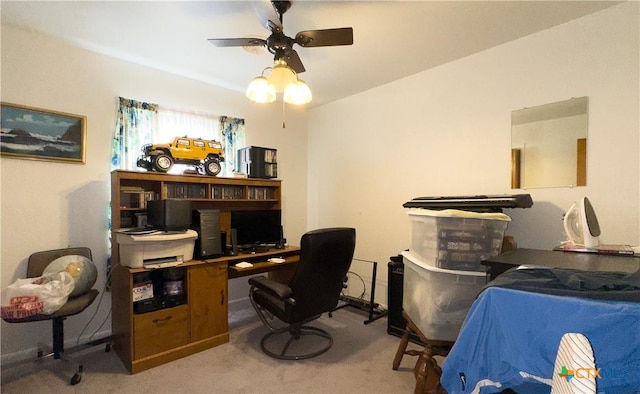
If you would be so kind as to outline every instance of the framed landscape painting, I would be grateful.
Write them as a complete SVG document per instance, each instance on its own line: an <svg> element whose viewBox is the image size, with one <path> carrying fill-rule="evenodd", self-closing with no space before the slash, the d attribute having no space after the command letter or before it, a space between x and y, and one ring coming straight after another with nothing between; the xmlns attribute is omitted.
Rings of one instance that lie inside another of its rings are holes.
<svg viewBox="0 0 640 394"><path fill-rule="evenodd" d="M86 117L67 113L35 108L2 102L0 106L0 121L1 125L0 138L0 155L4 157L11 157L27 159L56 161L85 164L86 134Z"/></svg>

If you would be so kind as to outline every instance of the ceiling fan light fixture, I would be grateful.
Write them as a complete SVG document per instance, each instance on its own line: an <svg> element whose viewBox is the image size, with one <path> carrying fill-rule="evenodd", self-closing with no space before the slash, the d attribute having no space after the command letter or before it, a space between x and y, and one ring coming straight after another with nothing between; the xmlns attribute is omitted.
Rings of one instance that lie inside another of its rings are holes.
<svg viewBox="0 0 640 394"><path fill-rule="evenodd" d="M252 101L260 103L269 103L275 101L276 97L276 91L273 85L271 85L267 79L263 76L258 76L252 80L247 88L246 92L246 96Z"/></svg>
<svg viewBox="0 0 640 394"><path fill-rule="evenodd" d="M312 94L310 89L303 80L298 79L296 82L287 86L284 92L283 98L286 103L291 104L297 105L301 105L309 103L312 99Z"/></svg>
<svg viewBox="0 0 640 394"><path fill-rule="evenodd" d="M250 100L260 103L269 103L275 101L277 93L283 93L283 101L289 104L300 105L309 103L312 99L311 90L304 81L298 79L297 75L287 64L284 60L276 60L274 66L265 68L260 76L253 79L247 88L246 95ZM263 76L267 70L271 70L268 76Z"/></svg>
<svg viewBox="0 0 640 394"><path fill-rule="evenodd" d="M291 84L295 84L297 81L297 76L295 72L290 68L284 60L280 59L275 61L274 67L272 68L271 72L267 78L270 84L275 87L277 93L284 92L287 87Z"/></svg>
<svg viewBox="0 0 640 394"><path fill-rule="evenodd" d="M307 48L353 45L353 27L307 30L298 32L294 38L285 35L283 25L283 15L291 8L292 1L271 1L272 7L256 7L257 14L263 26L272 32L267 38L255 37L212 39L208 41L219 47L243 47L253 49L264 46L274 57L274 64L268 77L264 77L264 70L261 78L253 80L261 87L255 87L253 81L247 90L247 97L254 101L263 102L274 102L276 93L283 93L283 103L298 104L305 104L311 101L312 97L309 87L302 81L298 80L297 75L305 71L305 67L293 46L297 45ZM266 87L262 78L267 81L271 88ZM273 15L274 9L278 15Z"/></svg>

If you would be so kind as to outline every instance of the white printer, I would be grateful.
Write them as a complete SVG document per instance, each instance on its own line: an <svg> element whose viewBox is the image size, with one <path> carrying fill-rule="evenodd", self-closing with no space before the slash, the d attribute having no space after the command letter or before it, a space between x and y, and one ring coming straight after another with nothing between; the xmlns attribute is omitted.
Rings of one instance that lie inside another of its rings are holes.
<svg viewBox="0 0 640 394"><path fill-rule="evenodd" d="M116 240L119 245L120 264L134 268L160 268L178 265L184 261L188 261L193 259L194 248L195 240L198 236L196 231L192 230L187 230L184 232L154 232L147 234L140 234L128 233L125 231L116 231Z"/></svg>

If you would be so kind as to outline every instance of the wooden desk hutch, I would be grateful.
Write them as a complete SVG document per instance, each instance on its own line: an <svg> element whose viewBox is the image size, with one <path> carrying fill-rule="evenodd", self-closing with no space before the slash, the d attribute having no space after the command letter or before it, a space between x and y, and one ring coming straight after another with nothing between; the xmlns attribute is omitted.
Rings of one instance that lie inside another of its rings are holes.
<svg viewBox="0 0 640 394"><path fill-rule="evenodd" d="M185 269L184 287L186 295L186 303L168 308L140 314L134 313L132 292L134 274L147 271L143 268L131 268L119 264L118 244L112 235L112 271L111 276L113 348L131 373L136 373L224 343L229 342L228 323L228 279L273 270L292 270L299 258L299 248L292 247L251 255L228 256L202 261L192 260L181 264ZM146 212L144 199L186 198L192 202L192 209L220 209L220 229L230 235L230 211L235 210L281 209L281 181L272 179L223 178L193 175L169 175L158 173L115 170L111 174L111 195L112 229L127 227L136 227L136 214ZM243 260L253 262L254 268L240 269L232 265ZM275 264L266 261L273 256L284 257L285 263Z"/></svg>

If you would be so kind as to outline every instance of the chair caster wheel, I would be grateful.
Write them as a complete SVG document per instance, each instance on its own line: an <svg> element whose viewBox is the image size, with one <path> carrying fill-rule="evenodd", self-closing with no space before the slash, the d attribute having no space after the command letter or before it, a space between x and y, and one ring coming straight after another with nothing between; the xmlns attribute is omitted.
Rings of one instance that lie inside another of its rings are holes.
<svg viewBox="0 0 640 394"><path fill-rule="evenodd" d="M111 344L109 343L107 344L106 344L105 348L105 352L110 352L111 348Z"/></svg>
<svg viewBox="0 0 640 394"><path fill-rule="evenodd" d="M75 385L79 383L81 381L82 377L83 376L79 373L75 373L71 379L70 383L71 385Z"/></svg>

